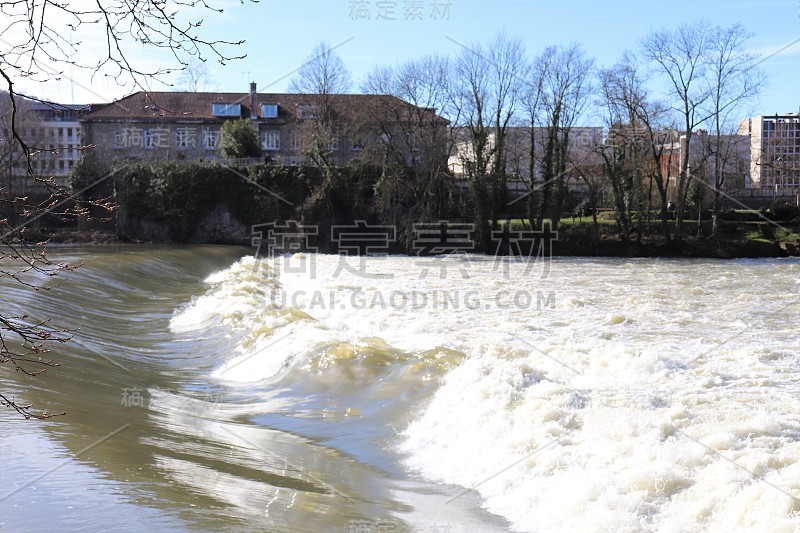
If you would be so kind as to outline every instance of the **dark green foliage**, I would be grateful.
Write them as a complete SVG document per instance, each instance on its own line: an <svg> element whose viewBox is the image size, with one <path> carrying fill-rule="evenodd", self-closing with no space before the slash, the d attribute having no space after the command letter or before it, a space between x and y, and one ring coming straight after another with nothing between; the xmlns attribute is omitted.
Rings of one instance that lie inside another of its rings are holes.
<svg viewBox="0 0 800 533"><path fill-rule="evenodd" d="M577 205L573 211L574 214L581 217L586 216L590 216L595 209L593 203L587 198L585 198Z"/></svg>
<svg viewBox="0 0 800 533"><path fill-rule="evenodd" d="M166 224L172 240L182 242L190 238L198 222L218 206L224 206L231 215L246 226L298 217L298 209L309 192L305 169L298 167L281 167L261 164L245 168L235 168L217 164L182 164L163 162L161 163L139 164L122 167L114 176L116 198L122 209L119 224L119 233L125 237L134 221L143 220Z"/></svg>
<svg viewBox="0 0 800 533"><path fill-rule="evenodd" d="M791 221L799 217L800 217L800 207L789 203L784 200L777 200L770 206L770 211L774 220L781 221Z"/></svg>
<svg viewBox="0 0 800 533"><path fill-rule="evenodd" d="M291 220L319 227L318 247L324 251L330 251L330 226L349 225L360 219L370 224L392 225L397 227L396 250L410 250L414 223L439 220L441 216L457 218L457 209L431 217L413 193L412 169L396 167L390 176L382 165L367 161L352 161L344 167L291 167L265 163L244 167L233 167L216 163L183 163L163 161L146 163L122 164L115 169L99 169L85 163L72 181L75 192L103 175L109 175L104 192L113 194L113 199L119 206L116 219L118 237L125 239L182 242L204 237L194 235L203 220L221 207L245 228L258 224ZM453 205L456 200L448 188L440 187L424 197L432 205Z"/></svg>
<svg viewBox="0 0 800 533"><path fill-rule="evenodd" d="M260 157L261 153L260 143L257 131L253 127L248 119L240 119L226 122L222 126L220 145L221 151L224 157L232 159Z"/></svg>

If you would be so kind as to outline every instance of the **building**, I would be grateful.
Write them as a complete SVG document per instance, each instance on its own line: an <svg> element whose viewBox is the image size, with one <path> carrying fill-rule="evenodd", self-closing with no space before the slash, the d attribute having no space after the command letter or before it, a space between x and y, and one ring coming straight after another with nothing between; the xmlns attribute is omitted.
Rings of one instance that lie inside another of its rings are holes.
<svg viewBox="0 0 800 533"><path fill-rule="evenodd" d="M448 122L435 114L435 110L420 109L392 96L380 95L315 95L258 93L253 82L247 93L138 92L83 116L81 120L85 143L93 145L92 156L107 160L152 161L224 161L220 148L222 126L227 121L244 118L249 120L259 136L262 154L258 160L268 160L279 164L296 165L307 163L309 147L322 141L335 164L345 164L350 160L363 158L372 150L398 138L397 132L409 129L398 125L399 121L413 122L420 126L444 127ZM405 160L413 165L415 158L413 141L409 138L407 143L400 143L409 152ZM323 113L333 120L322 120Z"/></svg>
<svg viewBox="0 0 800 533"><path fill-rule="evenodd" d="M682 165L688 149L687 186L691 187L692 183L704 185L697 195L710 205L714 196L714 192L718 178L721 184L720 191L727 195L736 193L744 188L748 178L750 156L749 151L749 139L741 135L711 135L704 129L694 130L688 145L686 132L673 129L654 131L655 152L659 155L658 161L659 169L653 168L648 174L658 171L665 181L667 197L676 202ZM644 161L651 161L652 155L647 153Z"/></svg>
<svg viewBox="0 0 800 533"><path fill-rule="evenodd" d="M32 102L26 105L36 116L39 122L39 133L33 137L41 142L39 149L31 159L34 170L37 174L56 177L56 184L62 186L66 185L66 178L79 159L81 151L81 129L79 120L82 115L90 111L95 106L74 104L61 104L41 102Z"/></svg>
<svg viewBox="0 0 800 533"><path fill-rule="evenodd" d="M54 178L54 184L61 187L66 186L68 175L79 159L81 151L81 130L79 118L94 106L36 101L20 97L17 103L16 131L31 150L30 164L36 175L43 178ZM11 182L15 194L23 194L37 185L27 178L28 168L23 151L12 134L10 120L3 120L0 142L4 168ZM10 106L8 95L4 93L1 106L4 110ZM0 110L0 114L7 117L11 113Z"/></svg>
<svg viewBox="0 0 800 533"><path fill-rule="evenodd" d="M750 160L750 170L747 188L771 191L775 196L794 195L800 192L800 116L794 112L783 115L765 116L756 116L741 121L739 125L739 134L749 136Z"/></svg>
<svg viewBox="0 0 800 533"><path fill-rule="evenodd" d="M603 144L603 127L572 127L570 131L570 149L566 179L571 189L579 192L587 188L582 175L592 174L589 179L599 178L598 174L602 174L602 159L596 150ZM506 147L506 162L507 188L515 194L524 194L530 191L531 159L530 155L531 143L531 127L510 127L507 132ZM448 165L455 178L463 181L467 176L466 171L469 164L475 160L474 147L469 138L469 128L459 126L454 132L455 141L448 160ZM533 171L535 180L541 181L541 166L547 132L545 128L536 127L533 138L535 153ZM486 148L489 158L493 157L496 136L493 131L489 135Z"/></svg>

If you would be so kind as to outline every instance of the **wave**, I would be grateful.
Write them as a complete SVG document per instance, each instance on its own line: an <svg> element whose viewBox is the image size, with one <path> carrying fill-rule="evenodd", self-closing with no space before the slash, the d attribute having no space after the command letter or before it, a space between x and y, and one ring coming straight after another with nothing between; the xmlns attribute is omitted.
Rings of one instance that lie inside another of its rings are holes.
<svg viewBox="0 0 800 533"><path fill-rule="evenodd" d="M405 347L398 347L375 335L375 331L389 332L386 327L393 319L392 314L380 317L370 310L340 307L334 302L349 300L345 295L361 288L353 285L330 284L312 277L288 277L273 263L247 256L227 269L210 275L205 281L211 287L206 293L175 313L170 322L170 329L176 333L200 332L219 327L233 340L235 356L221 364L213 373L214 378L233 383L250 383L268 380L274 381L286 376L294 369L302 370L304 376L317 376L320 383L361 381L367 383L384 377L399 365L415 377L430 379L433 374L440 375L459 362L464 354L441 346L421 333L416 342L408 343L409 337L403 339ZM301 308L289 305L301 293L306 296ZM322 294L329 298L326 305L314 305L313 299ZM379 318L380 325L364 318L365 313Z"/></svg>
<svg viewBox="0 0 800 533"><path fill-rule="evenodd" d="M406 410L404 429L395 440L407 469L435 482L457 485L453 498L470 489L478 493L486 509L509 520L515 529L523 531L752 529L795 531L800 525L800 405L796 394L798 338L779 327L796 279L793 263L778 273L767 263L607 261L555 262L546 283L519 277L502 280L491 262L471 258L470 278L422 276L419 259L394 257L370 260L378 275L369 278L341 268L341 257L296 255L292 258L316 261L316 274L289 272L279 263L246 258L208 278L209 290L173 316L172 331L188 333L216 327L230 337L234 354L214 369L213 377L235 385L266 381L313 382L316 389L342 394L355 385ZM539 289L559 295L548 308L521 306ZM423 394L403 395L422 381L428 384ZM775 297L776 287L785 287L784 297ZM450 258L455 273L463 265ZM434 299L444 293L444 304Z"/></svg>

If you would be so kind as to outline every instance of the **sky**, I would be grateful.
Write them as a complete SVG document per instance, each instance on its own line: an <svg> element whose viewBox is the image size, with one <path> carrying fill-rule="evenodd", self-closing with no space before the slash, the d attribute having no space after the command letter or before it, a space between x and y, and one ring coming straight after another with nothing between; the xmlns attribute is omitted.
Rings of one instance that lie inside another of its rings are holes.
<svg viewBox="0 0 800 533"><path fill-rule="evenodd" d="M224 9L224 13L180 13L193 19L204 19L198 31L205 37L232 41L245 40L243 44L227 49L232 56L246 54L246 58L222 65L210 59L206 64L211 72L213 91L246 92L252 80L261 92L282 92L317 43L324 41L336 49L354 78L356 87L375 66L398 64L407 59L431 54L456 55L463 44L488 41L501 30L520 37L532 55L549 45L580 43L599 66L611 66L625 50L636 51L642 38L652 29L672 29L683 23L704 19L710 24L729 25L739 21L754 35L747 45L751 51L762 55L762 65L770 82L752 108L753 114L797 112L800 107L800 0L674 0L658 3L647 0L547 0L382 0L261 0L258 4L228 0L209 0L210 4ZM61 103L111 102L135 91L132 86L120 86L102 72L65 71L61 79L36 84L22 79L17 86L25 92ZM167 53L139 48L130 49L131 60L146 67L178 67L177 61ZM92 57L102 45L100 37L85 29L75 38L84 57ZM178 74L163 78L176 86L151 83L151 90L178 90Z"/></svg>

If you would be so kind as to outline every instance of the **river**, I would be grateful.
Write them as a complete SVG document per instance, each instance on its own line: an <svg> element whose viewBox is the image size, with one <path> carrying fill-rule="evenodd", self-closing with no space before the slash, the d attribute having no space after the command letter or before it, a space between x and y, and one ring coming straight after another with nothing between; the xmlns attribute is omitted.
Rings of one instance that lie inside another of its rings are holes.
<svg viewBox="0 0 800 533"><path fill-rule="evenodd" d="M43 531L370 531L797 531L800 527L800 324L800 260L707 260L560 258L530 262L475 256L429 258L304 255L257 261L245 247L55 247L50 254L60 261L86 261L80 269L59 275L57 288L37 292L3 279L4 313L24 312L76 331L70 343L54 346L50 355L62 365L31 379L0 366L0 389L43 408L69 413L46 421L24 421L7 409L0 412L3 465L0 471L0 531Z"/></svg>

